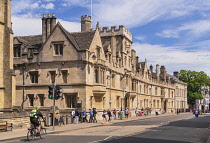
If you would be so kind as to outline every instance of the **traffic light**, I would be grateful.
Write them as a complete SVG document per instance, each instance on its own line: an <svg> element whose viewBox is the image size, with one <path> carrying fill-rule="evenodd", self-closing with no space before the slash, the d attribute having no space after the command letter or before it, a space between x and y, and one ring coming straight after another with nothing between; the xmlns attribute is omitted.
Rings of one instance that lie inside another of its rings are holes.
<svg viewBox="0 0 210 143"><path fill-rule="evenodd" d="M53 99L53 89L54 91L53 85L50 85L49 88L48 93L48 97L49 99Z"/></svg>
<svg viewBox="0 0 210 143"><path fill-rule="evenodd" d="M60 95L62 92L59 90L63 89L59 86L56 86L55 91L55 100L57 100L62 97Z"/></svg>

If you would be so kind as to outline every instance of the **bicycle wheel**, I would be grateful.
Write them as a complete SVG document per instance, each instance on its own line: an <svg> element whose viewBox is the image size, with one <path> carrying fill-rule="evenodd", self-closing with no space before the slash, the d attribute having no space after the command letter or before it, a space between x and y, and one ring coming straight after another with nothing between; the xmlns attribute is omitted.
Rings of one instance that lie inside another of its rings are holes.
<svg viewBox="0 0 210 143"><path fill-rule="evenodd" d="M45 128L41 128L40 133L40 137L41 139L45 139L46 133L46 129Z"/></svg>
<svg viewBox="0 0 210 143"><path fill-rule="evenodd" d="M27 136L27 140L31 141L32 140L35 138L35 131L32 129L28 131Z"/></svg>

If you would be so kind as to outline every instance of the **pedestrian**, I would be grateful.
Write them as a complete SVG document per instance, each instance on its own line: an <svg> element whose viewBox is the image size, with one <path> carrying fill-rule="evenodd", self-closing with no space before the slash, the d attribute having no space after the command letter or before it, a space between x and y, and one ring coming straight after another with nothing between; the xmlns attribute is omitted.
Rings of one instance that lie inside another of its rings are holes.
<svg viewBox="0 0 210 143"><path fill-rule="evenodd" d="M116 114L117 112L115 108L113 111L114 119L116 119Z"/></svg>
<svg viewBox="0 0 210 143"><path fill-rule="evenodd" d="M93 108L93 118L95 123L97 123L97 118L96 117L97 113L96 108Z"/></svg>
<svg viewBox="0 0 210 143"><path fill-rule="evenodd" d="M157 117L158 113L157 109L156 108L155 113Z"/></svg>
<svg viewBox="0 0 210 143"><path fill-rule="evenodd" d="M129 112L128 108L126 108L125 113L125 118L128 119L128 116Z"/></svg>
<svg viewBox="0 0 210 143"><path fill-rule="evenodd" d="M84 108L83 113L83 122L88 122L87 117L88 116Z"/></svg>
<svg viewBox="0 0 210 143"><path fill-rule="evenodd" d="M107 113L108 117L108 121L112 121L111 120L112 115L110 110L108 108Z"/></svg>
<svg viewBox="0 0 210 143"><path fill-rule="evenodd" d="M122 109L122 106L120 110L118 113L120 119L122 120L123 118L124 113Z"/></svg>
<svg viewBox="0 0 210 143"><path fill-rule="evenodd" d="M136 113L136 119L139 115L138 108L136 106L135 115Z"/></svg>
<svg viewBox="0 0 210 143"><path fill-rule="evenodd" d="M93 121L93 110L91 109L89 109L89 115L90 115L89 119L89 123L92 123Z"/></svg>
<svg viewBox="0 0 210 143"><path fill-rule="evenodd" d="M59 113L56 113L55 120L55 125L59 125L59 120L60 116Z"/></svg>
<svg viewBox="0 0 210 143"><path fill-rule="evenodd" d="M177 116L179 113L179 109L177 109Z"/></svg>
<svg viewBox="0 0 210 143"><path fill-rule="evenodd" d="M63 121L64 116L61 116L59 120L59 126L64 125L64 119Z"/></svg>
<svg viewBox="0 0 210 143"><path fill-rule="evenodd" d="M78 124L79 119L80 115L80 113L79 109L76 109L75 112L75 124Z"/></svg>
<svg viewBox="0 0 210 143"><path fill-rule="evenodd" d="M104 122L108 123L107 118L107 111L105 110L103 110L102 116L103 120L102 124L104 124Z"/></svg>
<svg viewBox="0 0 210 143"><path fill-rule="evenodd" d="M71 123L73 124L75 121L75 109L73 109L71 113Z"/></svg>

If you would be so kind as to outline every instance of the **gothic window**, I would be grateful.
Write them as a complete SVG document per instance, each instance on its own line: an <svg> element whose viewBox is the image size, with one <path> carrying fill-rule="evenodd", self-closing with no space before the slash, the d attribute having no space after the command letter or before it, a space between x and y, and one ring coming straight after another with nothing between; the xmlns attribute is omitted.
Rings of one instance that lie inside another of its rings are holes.
<svg viewBox="0 0 210 143"><path fill-rule="evenodd" d="M63 83L67 83L68 70L67 72L67 70L63 70L62 73L62 77Z"/></svg>
<svg viewBox="0 0 210 143"><path fill-rule="evenodd" d="M63 44L59 43L58 44L54 44L54 54L57 55L63 55Z"/></svg>
<svg viewBox="0 0 210 143"><path fill-rule="evenodd" d="M98 69L95 69L94 74L94 83L99 83L98 74Z"/></svg>
<svg viewBox="0 0 210 143"><path fill-rule="evenodd" d="M40 105L40 106L44 106L44 96L45 95L41 94L39 96L38 94Z"/></svg>
<svg viewBox="0 0 210 143"><path fill-rule="evenodd" d="M96 55L99 60L100 58L100 48L99 47L95 50L97 50L97 54L96 52L97 55Z"/></svg>
<svg viewBox="0 0 210 143"><path fill-rule="evenodd" d="M20 46L15 46L14 49L14 57L20 57L21 50Z"/></svg>
<svg viewBox="0 0 210 143"><path fill-rule="evenodd" d="M115 75L112 75L112 87L115 87Z"/></svg>
<svg viewBox="0 0 210 143"><path fill-rule="evenodd" d="M161 96L164 96L164 88L161 88Z"/></svg>
<svg viewBox="0 0 210 143"><path fill-rule="evenodd" d="M50 73L50 77L51 83L54 83L55 81L56 73L57 72L53 71L48 72Z"/></svg>
<svg viewBox="0 0 210 143"><path fill-rule="evenodd" d="M76 95L67 95L65 96L66 102L66 107L69 108L76 108L76 102L77 104Z"/></svg>
<svg viewBox="0 0 210 143"><path fill-rule="evenodd" d="M29 102L29 106L32 106L33 108L34 104L34 96L35 95L31 94L29 96L28 94Z"/></svg>
<svg viewBox="0 0 210 143"><path fill-rule="evenodd" d="M157 87L155 87L155 95L157 95Z"/></svg>
<svg viewBox="0 0 210 143"><path fill-rule="evenodd" d="M105 83L104 80L104 74L105 74L104 70L101 70L101 83L104 84Z"/></svg>
<svg viewBox="0 0 210 143"><path fill-rule="evenodd" d="M116 103L116 107L119 108L120 104L120 96L117 96Z"/></svg>
<svg viewBox="0 0 210 143"><path fill-rule="evenodd" d="M31 83L38 83L38 71L33 71L35 72L30 72L30 77Z"/></svg>

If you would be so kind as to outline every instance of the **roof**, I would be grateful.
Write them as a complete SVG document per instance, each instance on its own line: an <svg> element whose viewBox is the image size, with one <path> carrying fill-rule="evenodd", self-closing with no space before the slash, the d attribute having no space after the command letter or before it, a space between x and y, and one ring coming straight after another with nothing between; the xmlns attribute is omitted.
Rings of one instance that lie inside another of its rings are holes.
<svg viewBox="0 0 210 143"><path fill-rule="evenodd" d="M35 35L31 36L17 36L16 38L21 42L24 44L31 45L32 46L41 47L42 43L42 35Z"/></svg>
<svg viewBox="0 0 210 143"><path fill-rule="evenodd" d="M71 34L73 36L77 43L80 48L80 50L90 49L89 48L92 42L93 38L95 34L95 31L86 31L84 32L80 32L72 33L68 33Z"/></svg>

